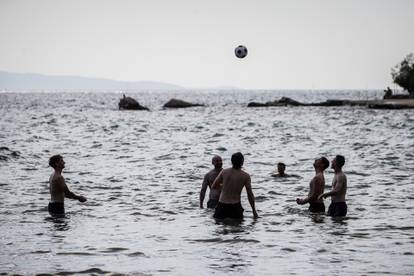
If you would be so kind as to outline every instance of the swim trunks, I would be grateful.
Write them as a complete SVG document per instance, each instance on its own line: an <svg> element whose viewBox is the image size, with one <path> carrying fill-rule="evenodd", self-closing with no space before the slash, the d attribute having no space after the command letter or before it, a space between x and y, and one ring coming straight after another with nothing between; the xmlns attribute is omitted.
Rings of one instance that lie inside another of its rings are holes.
<svg viewBox="0 0 414 276"><path fill-rule="evenodd" d="M324 213L325 211L325 207L324 203L320 203L314 202L315 203L310 203L309 210L309 212L316 213Z"/></svg>
<svg viewBox="0 0 414 276"><path fill-rule="evenodd" d="M49 213L54 214L63 214L65 213L64 208L64 203L60 202L49 202L48 209Z"/></svg>
<svg viewBox="0 0 414 276"><path fill-rule="evenodd" d="M342 216L346 216L347 212L347 204L344 202L332 202L329 207L328 210L328 216L337 217Z"/></svg>
<svg viewBox="0 0 414 276"><path fill-rule="evenodd" d="M215 208L217 205L219 201L214 199L209 199L207 203L207 208Z"/></svg>
<svg viewBox="0 0 414 276"><path fill-rule="evenodd" d="M242 208L241 203L230 204L219 202L218 203L215 209L214 218L219 219L229 218L238 219L242 219L243 217L243 213L244 209Z"/></svg>

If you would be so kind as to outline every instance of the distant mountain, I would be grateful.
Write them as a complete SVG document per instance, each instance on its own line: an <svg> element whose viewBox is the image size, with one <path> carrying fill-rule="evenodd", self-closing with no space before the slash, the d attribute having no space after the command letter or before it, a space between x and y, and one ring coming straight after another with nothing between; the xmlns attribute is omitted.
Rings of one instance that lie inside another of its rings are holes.
<svg viewBox="0 0 414 276"><path fill-rule="evenodd" d="M186 88L167 83L147 81L142 81L132 82L98 78L92 78L76 76L57 76L28 73L15 73L0 71L0 90L81 90L158 90L181 90Z"/></svg>

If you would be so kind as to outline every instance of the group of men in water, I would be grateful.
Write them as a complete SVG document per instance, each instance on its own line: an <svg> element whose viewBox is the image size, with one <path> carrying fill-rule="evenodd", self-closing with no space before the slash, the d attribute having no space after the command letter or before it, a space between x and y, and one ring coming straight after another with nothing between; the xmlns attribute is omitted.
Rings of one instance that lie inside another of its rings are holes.
<svg viewBox="0 0 414 276"><path fill-rule="evenodd" d="M223 169L223 165L222 158L217 155L212 158L212 163L214 168L205 175L200 193L200 208L203 208L203 204L207 187L210 187L209 199L206 207L215 209L214 218L219 219L231 218L232 219L242 219L244 210L241 204L241 194L244 187L246 189L248 200L252 210L254 218L258 217L255 205L255 198L252 189L250 175L242 169L244 162L244 157L242 153L238 152L231 156L232 168ZM342 155L338 155L331 161L331 167L335 173L332 184L332 190L328 192L324 193L325 183L324 172L329 166L329 161L324 157L315 160L313 165L315 170L315 175L310 182L309 192L306 198L297 198L296 202L301 205L309 203L309 211L313 213L324 213L326 208L322 199L331 196L331 203L328 210L328 216L341 217L346 215L347 209L345 198L347 187L347 181L345 173L341 170L345 163L345 159ZM54 155L49 160L49 165L55 170L49 179L49 186L51 198L48 207L48 211L52 214L64 214L64 198L76 199L81 202L85 202L86 198L80 195L77 195L69 190L61 173L65 167L65 163L61 155ZM286 164L278 163L278 173L271 176L276 177L290 177L285 172Z"/></svg>
<svg viewBox="0 0 414 276"><path fill-rule="evenodd" d="M203 208L203 204L207 187L211 188L209 198L207 205L208 208L215 208L214 217L218 219L228 218L239 219L243 218L243 209L240 203L240 198L243 187L246 187L247 196L253 212L254 218L258 217L255 207L255 199L252 191L250 175L241 169L244 161L243 155L239 151L231 156L232 168L222 169L222 158L216 155L212 159L212 163L214 168L205 175L200 193L200 208ZM328 209L328 216L337 217L344 217L347 213L347 207L345 199L347 188L347 179L342 169L345 163L345 159L343 155L338 155L331 161L331 167L334 171L334 177L332 183L332 190L328 192L324 193L325 183L324 171L329 167L329 161L324 157L318 158L314 162L315 175L310 182L308 195L304 198L296 198L297 204L302 205L309 203L309 211L312 213L325 213L325 207L323 199L329 196L331 197L331 203ZM283 163L278 163L277 168L278 173L271 175L274 177L291 177L296 175L289 175L285 173L286 165Z"/></svg>

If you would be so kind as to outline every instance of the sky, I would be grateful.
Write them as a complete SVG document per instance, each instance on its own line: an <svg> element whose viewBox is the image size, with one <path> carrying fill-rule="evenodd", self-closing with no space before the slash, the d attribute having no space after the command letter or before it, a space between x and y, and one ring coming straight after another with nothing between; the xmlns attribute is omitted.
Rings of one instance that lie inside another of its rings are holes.
<svg viewBox="0 0 414 276"><path fill-rule="evenodd" d="M34 1L0 0L0 70L21 73L26 72L55 75L66 75L105 78L128 81L157 81L170 83L189 88L207 88L229 86L250 89L381 89L387 86L393 87L390 70L414 49L413 20L414 0L260 0L256 1L202 0L150 0L146 1L106 0L38 0ZM249 52L247 58L239 59L234 56L234 47L245 44Z"/></svg>

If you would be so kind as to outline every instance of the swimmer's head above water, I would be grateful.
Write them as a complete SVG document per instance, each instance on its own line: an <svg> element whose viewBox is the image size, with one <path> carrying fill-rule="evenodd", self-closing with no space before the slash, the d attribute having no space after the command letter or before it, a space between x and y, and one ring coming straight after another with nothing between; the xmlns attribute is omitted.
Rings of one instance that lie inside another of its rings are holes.
<svg viewBox="0 0 414 276"><path fill-rule="evenodd" d="M286 165L284 163L280 162L277 164L277 170L280 176L281 175L285 175L285 173Z"/></svg>

